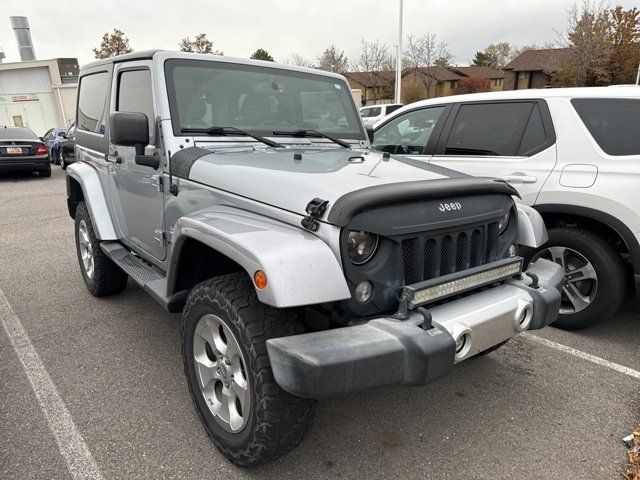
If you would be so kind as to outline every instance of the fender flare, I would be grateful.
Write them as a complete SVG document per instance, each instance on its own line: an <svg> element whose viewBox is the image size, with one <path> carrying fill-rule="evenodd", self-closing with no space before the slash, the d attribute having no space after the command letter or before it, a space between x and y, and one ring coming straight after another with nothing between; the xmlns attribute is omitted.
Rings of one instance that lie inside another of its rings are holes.
<svg viewBox="0 0 640 480"><path fill-rule="evenodd" d="M86 203L91 219L94 231L98 239L103 240L117 240L118 238L110 214L106 197L97 171L91 166L82 162L76 162L67 167L67 183L72 179L78 182L82 190L84 199Z"/></svg>
<svg viewBox="0 0 640 480"><path fill-rule="evenodd" d="M252 279L256 270L262 270L267 274L268 284L263 290L256 289L259 300L263 303L280 308L302 306L342 300L351 297L340 263L328 245L318 237L302 229L268 218L228 206L214 206L179 219L173 229L171 254L167 274L167 297L174 294L180 258L186 239L193 239L217 251L239 264Z"/></svg>
<svg viewBox="0 0 640 480"><path fill-rule="evenodd" d="M516 206L518 214L518 244L528 247L534 248L538 248L548 241L548 233L543 219L540 213L533 208L525 205L517 204Z"/></svg>
<svg viewBox="0 0 640 480"><path fill-rule="evenodd" d="M561 215L564 214L572 214L590 219L606 225L618 234L631 254L631 259L634 271L636 275L640 275L640 245L638 240L630 229L621 221L615 217L601 211L582 206L561 204L542 204L538 205L533 205L535 209L542 214L548 213Z"/></svg>

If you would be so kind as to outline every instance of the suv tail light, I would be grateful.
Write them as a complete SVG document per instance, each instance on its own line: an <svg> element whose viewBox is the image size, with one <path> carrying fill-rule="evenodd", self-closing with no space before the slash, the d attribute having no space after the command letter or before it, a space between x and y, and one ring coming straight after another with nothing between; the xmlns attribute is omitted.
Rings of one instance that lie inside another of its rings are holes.
<svg viewBox="0 0 640 480"><path fill-rule="evenodd" d="M39 144L36 154L37 155L43 155L48 154L48 151L45 145L43 144Z"/></svg>

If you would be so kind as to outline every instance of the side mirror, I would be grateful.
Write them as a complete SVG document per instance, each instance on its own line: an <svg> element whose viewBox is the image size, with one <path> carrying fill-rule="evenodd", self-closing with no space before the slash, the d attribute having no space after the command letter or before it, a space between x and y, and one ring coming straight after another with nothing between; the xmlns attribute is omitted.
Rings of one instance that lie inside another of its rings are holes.
<svg viewBox="0 0 640 480"><path fill-rule="evenodd" d="M41 142L44 141L43 137L41 136L39 137L38 137Z"/></svg>
<svg viewBox="0 0 640 480"><path fill-rule="evenodd" d="M367 127L366 130L367 135L369 140L372 145L374 141L374 131L373 127Z"/></svg>
<svg viewBox="0 0 640 480"><path fill-rule="evenodd" d="M111 141L114 145L129 146L135 147L136 155L144 155L144 150L149 142L149 125L147 116L143 113L131 112L115 112L110 115L109 126Z"/></svg>

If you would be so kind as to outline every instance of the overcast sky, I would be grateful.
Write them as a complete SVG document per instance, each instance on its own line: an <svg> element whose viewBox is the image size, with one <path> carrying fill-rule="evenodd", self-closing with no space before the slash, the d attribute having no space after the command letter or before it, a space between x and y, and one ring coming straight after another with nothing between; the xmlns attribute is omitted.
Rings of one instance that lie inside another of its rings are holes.
<svg viewBox="0 0 640 480"><path fill-rule="evenodd" d="M398 0L159 0L152 1L93 0L1 0L0 47L4 49L7 61L19 61L16 42L9 20L10 16L21 15L29 18L37 58L77 57L81 65L93 59L92 48L97 46L103 33L118 28L126 33L135 51L155 48L175 50L181 38L205 32L216 48L228 55L248 57L258 48L265 48L277 61L284 62L294 53L315 59L326 46L333 43L344 50L350 60L356 60L362 37L371 40L379 39L391 46L397 44ZM518 45L544 42L555 39L566 23L566 11L572 2L566 0L404 0L404 30L406 34L432 32L449 44L457 64L468 64L476 52L488 44L503 41ZM638 5L638 0L611 1L628 9Z"/></svg>

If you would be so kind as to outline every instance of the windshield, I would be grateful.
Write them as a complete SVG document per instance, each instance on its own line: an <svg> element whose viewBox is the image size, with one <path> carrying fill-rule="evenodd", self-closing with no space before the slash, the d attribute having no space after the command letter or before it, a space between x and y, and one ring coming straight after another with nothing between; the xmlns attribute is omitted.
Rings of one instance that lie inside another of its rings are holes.
<svg viewBox="0 0 640 480"><path fill-rule="evenodd" d="M288 70L250 65L241 65L219 62L175 59L167 61L165 66L175 135L184 134L184 129L205 129L216 126L232 127L265 136L271 136L274 131L314 130L340 138L353 139L364 139L364 134L348 86L343 80Z"/></svg>

